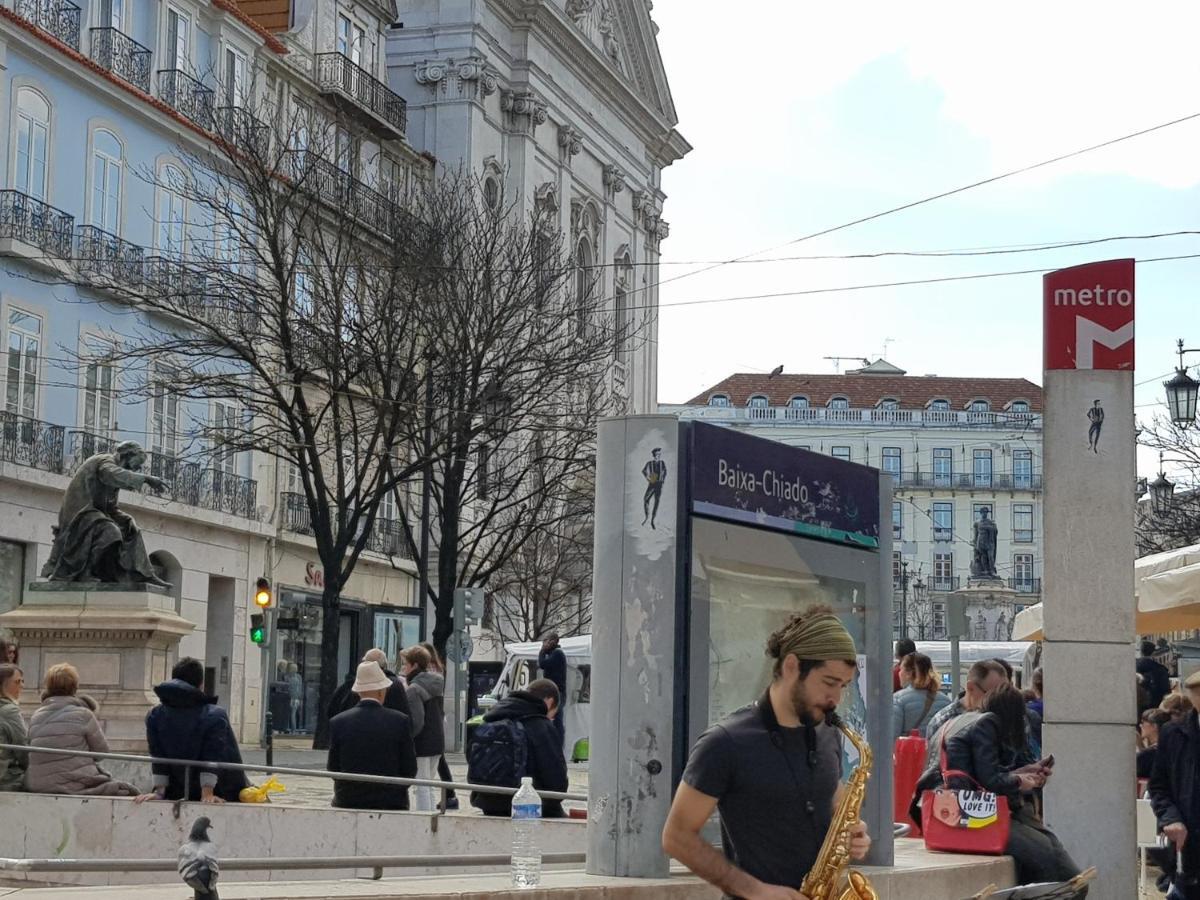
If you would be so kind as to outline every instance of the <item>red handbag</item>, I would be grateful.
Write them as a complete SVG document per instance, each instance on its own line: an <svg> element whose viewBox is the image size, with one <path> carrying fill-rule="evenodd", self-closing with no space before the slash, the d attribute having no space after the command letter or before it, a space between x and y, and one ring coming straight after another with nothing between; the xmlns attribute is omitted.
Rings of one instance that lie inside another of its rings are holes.
<svg viewBox="0 0 1200 900"><path fill-rule="evenodd" d="M921 798L922 829L926 848L930 850L985 855L1003 855L1009 838L1011 819L1007 797L986 791L965 772L946 769L945 741L943 737L940 753L943 782L947 783L951 776L967 779L975 785L976 790L956 790L945 787L924 791Z"/></svg>

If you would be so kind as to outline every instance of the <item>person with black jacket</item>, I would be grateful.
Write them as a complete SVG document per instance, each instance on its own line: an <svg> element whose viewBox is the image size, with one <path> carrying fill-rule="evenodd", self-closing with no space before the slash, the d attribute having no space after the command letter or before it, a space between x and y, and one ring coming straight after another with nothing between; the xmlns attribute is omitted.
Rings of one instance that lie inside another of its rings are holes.
<svg viewBox="0 0 1200 900"><path fill-rule="evenodd" d="M206 695L201 688L204 676L203 663L196 658L184 657L173 667L171 679L153 688L162 703L149 711L146 717L147 742L150 755L154 757L194 760L202 764L192 767L154 763L152 767L154 792L139 796L139 801L151 798L174 800L184 799L208 803L237 802L241 790L249 785L243 771L204 767L203 762L242 763L239 747L225 710L218 706L216 697ZM190 784L185 798L185 781ZM185 778L185 768L191 769Z"/></svg>
<svg viewBox="0 0 1200 900"><path fill-rule="evenodd" d="M382 705L386 708L395 710L411 717L409 702L407 698L407 685L404 679L388 668L387 654L381 649L373 647L363 655L361 662L376 662L391 683ZM352 681L356 674L351 674L335 692L329 704L329 718L356 707L360 698L353 689Z"/></svg>
<svg viewBox="0 0 1200 900"><path fill-rule="evenodd" d="M330 742L327 764L328 771L411 778L417 774L417 755L414 746L411 720L409 716L386 706L386 698L395 683L375 661L365 661L358 666L353 691L360 699L356 706L333 717L330 721ZM334 782L333 806L339 808L386 810L409 810L408 787L403 785L388 785L339 779Z"/></svg>
<svg viewBox="0 0 1200 900"><path fill-rule="evenodd" d="M561 648L559 635L553 631L543 642L538 658L538 666L542 673L542 677L551 680L558 688L560 706L557 714L552 721L559 736L560 748L565 743L564 707L567 699L566 681L567 675L567 662L565 653Z"/></svg>
<svg viewBox="0 0 1200 900"><path fill-rule="evenodd" d="M1179 721L1165 725L1161 731L1148 788L1149 797L1161 832L1182 854L1184 873L1200 873L1200 740L1200 721L1194 708ZM1190 883L1197 880L1194 874L1182 879L1172 873L1174 895L1184 900L1197 900L1200 896L1200 886ZM1182 684L1194 707L1200 703L1200 670L1188 676Z"/></svg>
<svg viewBox="0 0 1200 900"><path fill-rule="evenodd" d="M1154 642L1144 640L1141 645L1141 656L1135 664L1136 671L1140 678L1148 696L1146 706L1138 710L1139 714L1146 708L1158 707L1171 690L1169 670L1152 657L1156 649Z"/></svg>
<svg viewBox="0 0 1200 900"><path fill-rule="evenodd" d="M559 711L559 694L557 686L551 680L542 678L531 682L525 690L512 691L483 716L486 723L512 719L521 722L526 738L526 775L532 778L535 790L565 792L568 788L567 766L561 750L561 742L551 721ZM470 802L488 816L511 816L512 795L472 792ZM564 816L561 800L542 798L542 818L556 818ZM468 770L468 781L477 781Z"/></svg>
<svg viewBox="0 0 1200 900"><path fill-rule="evenodd" d="M1043 786L1051 773L1051 769L1037 762L1021 764L1027 759L1026 708L1022 695L1010 684L1002 683L989 694L977 719L948 738L945 743L946 762L944 770L949 774L948 787L959 790L984 790L1007 797L1011 817L1009 839L1004 852L1015 859L1019 883L1064 882L1079 874L1080 870L1056 836L1040 820L1027 796ZM1087 890L1084 886L1074 896L1078 898L1086 897Z"/></svg>

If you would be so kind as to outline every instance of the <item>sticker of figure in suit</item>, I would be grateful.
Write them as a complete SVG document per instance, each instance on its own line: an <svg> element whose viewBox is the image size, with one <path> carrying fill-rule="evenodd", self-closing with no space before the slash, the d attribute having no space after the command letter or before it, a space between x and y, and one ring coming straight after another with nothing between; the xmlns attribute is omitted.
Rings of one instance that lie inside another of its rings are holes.
<svg viewBox="0 0 1200 900"><path fill-rule="evenodd" d="M642 524L646 525L648 521L652 529L656 529L656 518L660 505L662 492L667 478L668 468L666 462L661 459L662 453L661 448L654 448L651 453L651 459L647 461L642 470L642 474L648 484L643 498L644 518Z"/></svg>
<svg viewBox="0 0 1200 900"><path fill-rule="evenodd" d="M1087 417L1090 423L1088 434L1088 445L1090 450L1094 453L1098 453L1098 444L1100 437L1105 415L1104 411L1100 405L1101 401L1097 399L1093 401L1093 407L1087 410Z"/></svg>

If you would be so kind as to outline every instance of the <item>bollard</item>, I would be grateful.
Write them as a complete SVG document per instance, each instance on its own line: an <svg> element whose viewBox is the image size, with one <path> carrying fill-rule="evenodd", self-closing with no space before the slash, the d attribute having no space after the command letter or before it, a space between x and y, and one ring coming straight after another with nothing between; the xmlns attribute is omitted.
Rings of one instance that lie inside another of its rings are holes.
<svg viewBox="0 0 1200 900"><path fill-rule="evenodd" d="M273 715L269 708L265 714L265 724L264 722L265 740L266 766L273 766Z"/></svg>

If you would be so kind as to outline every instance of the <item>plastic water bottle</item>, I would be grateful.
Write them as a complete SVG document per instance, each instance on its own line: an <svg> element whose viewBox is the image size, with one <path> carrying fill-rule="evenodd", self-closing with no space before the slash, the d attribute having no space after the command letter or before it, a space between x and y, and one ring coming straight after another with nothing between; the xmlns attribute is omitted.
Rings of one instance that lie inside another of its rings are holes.
<svg viewBox="0 0 1200 900"><path fill-rule="evenodd" d="M521 786L512 800L512 831L511 874L513 886L519 888L534 888L540 885L542 859L539 839L540 835L542 802L532 783L532 777L523 777Z"/></svg>

